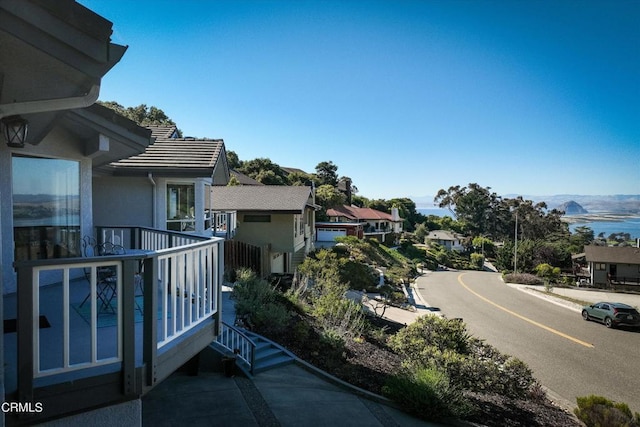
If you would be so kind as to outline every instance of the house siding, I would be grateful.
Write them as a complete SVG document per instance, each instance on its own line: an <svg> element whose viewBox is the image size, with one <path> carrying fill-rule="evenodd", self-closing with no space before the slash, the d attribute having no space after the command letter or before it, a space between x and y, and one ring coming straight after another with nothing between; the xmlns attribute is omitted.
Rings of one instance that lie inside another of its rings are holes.
<svg viewBox="0 0 640 427"><path fill-rule="evenodd" d="M246 212L239 215L239 225L235 239L258 246L271 245L271 252L293 252L294 248L292 244L294 240L293 217L291 214L270 214L271 218L271 223L249 222L245 222L244 217L252 213Z"/></svg>
<svg viewBox="0 0 640 427"><path fill-rule="evenodd" d="M94 220L97 225L108 226L140 226L153 227L153 193L154 189L151 183L147 178L125 177L100 177L93 180Z"/></svg>

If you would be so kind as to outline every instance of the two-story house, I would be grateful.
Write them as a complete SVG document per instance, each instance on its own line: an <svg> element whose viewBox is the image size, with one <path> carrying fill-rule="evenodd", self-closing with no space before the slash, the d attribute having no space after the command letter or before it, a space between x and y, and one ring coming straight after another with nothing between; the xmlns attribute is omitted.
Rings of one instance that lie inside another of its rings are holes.
<svg viewBox="0 0 640 427"><path fill-rule="evenodd" d="M328 209L327 212L330 222L343 223L355 222L363 224L364 234L365 237L374 238L382 242L386 242L389 238L398 236L403 231L403 219L399 216L399 212L397 208L392 208L391 214L370 208L364 208L353 206L344 205Z"/></svg>
<svg viewBox="0 0 640 427"><path fill-rule="evenodd" d="M264 249L263 271L257 272L263 275L287 273L293 273L296 267L313 248L315 213L317 207L314 202L313 188L301 186L243 185L241 186L214 186L211 190L212 202L216 209L223 211L237 211L237 230L234 240L247 243Z"/></svg>

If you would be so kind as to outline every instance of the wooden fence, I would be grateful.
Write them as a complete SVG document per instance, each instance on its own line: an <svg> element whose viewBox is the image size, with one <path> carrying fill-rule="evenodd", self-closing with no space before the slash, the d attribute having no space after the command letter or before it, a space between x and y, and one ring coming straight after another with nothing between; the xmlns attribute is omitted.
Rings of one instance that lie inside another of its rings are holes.
<svg viewBox="0 0 640 427"><path fill-rule="evenodd" d="M244 268L248 268L254 271L260 277L264 277L270 273L270 265L268 263L269 259L266 255L268 252L268 246L260 247L243 242L231 240L225 240L224 255L225 270Z"/></svg>

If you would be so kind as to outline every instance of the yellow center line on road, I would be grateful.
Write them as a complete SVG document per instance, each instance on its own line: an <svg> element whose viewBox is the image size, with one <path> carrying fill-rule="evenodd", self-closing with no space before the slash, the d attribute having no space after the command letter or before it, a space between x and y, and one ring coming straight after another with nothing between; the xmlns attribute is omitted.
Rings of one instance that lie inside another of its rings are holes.
<svg viewBox="0 0 640 427"><path fill-rule="evenodd" d="M538 327L581 345L590 348L594 348L594 345L583 341L552 328L540 323L521 315L498 304L479 294L471 289L463 282L462 277L468 273L463 273L458 276L458 282L466 289L473 294L479 298L492 305L514 316Z"/></svg>

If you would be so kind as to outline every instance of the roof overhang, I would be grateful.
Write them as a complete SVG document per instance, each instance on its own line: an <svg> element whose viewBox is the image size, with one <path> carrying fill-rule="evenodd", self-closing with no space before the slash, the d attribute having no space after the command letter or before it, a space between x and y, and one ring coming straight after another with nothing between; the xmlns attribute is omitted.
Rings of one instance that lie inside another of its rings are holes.
<svg viewBox="0 0 640 427"><path fill-rule="evenodd" d="M110 43L112 23L72 0L1 0L0 5L0 46L2 53L0 57L0 116L20 115L29 122L28 144L38 144L51 129L54 122L60 118L59 111L86 107L94 103L99 94L100 80L123 56L126 47Z"/></svg>

